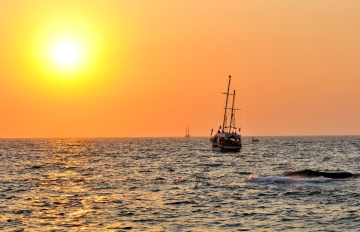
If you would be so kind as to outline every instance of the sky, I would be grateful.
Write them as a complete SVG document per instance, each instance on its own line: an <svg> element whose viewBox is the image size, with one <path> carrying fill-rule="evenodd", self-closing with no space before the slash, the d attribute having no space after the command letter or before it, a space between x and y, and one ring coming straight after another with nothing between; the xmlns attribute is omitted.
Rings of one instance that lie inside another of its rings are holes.
<svg viewBox="0 0 360 232"><path fill-rule="evenodd" d="M217 129L224 96L219 93L226 91L228 74L232 76L232 85L237 88L236 102L239 107L241 132L243 136L341 135L360 135L360 1L354 0L291 0L257 1L234 0L216 1L210 0L154 1L138 0L134 1L40 0L0 0L0 138L89 137L183 137L188 125L192 136L209 136L212 128Z"/></svg>

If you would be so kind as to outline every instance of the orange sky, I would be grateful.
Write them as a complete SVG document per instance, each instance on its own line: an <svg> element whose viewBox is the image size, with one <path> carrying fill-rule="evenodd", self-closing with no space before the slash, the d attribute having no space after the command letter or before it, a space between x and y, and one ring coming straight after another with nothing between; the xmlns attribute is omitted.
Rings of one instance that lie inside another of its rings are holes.
<svg viewBox="0 0 360 232"><path fill-rule="evenodd" d="M186 126L190 126L191 136L208 136L216 118L219 91L226 91L227 77L230 73L236 86L241 113L242 134L246 136L277 135L360 135L360 2L331 0L307 1L302 0L248 1L231 0L225 1L198 0L170 1L166 0L144 1L90 1L84 0L54 1L0 0L0 138L19 137L105 137L184 136ZM59 66L51 57L52 45L65 38L76 42L82 50L80 62L72 68Z"/></svg>

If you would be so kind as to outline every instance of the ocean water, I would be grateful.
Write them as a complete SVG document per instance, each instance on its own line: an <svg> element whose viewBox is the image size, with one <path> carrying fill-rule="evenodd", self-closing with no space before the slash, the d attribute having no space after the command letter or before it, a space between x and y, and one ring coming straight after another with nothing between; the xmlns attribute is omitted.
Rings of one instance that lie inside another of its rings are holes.
<svg viewBox="0 0 360 232"><path fill-rule="evenodd" d="M335 137L259 137L259 143L251 143L251 138L243 138L244 146L240 153L220 153L210 151L208 138L133 138L79 139L0 139L0 231L7 231L360 231L360 177L360 136L337 136ZM331 179L320 176L314 177L285 176L286 172L305 169L318 170L330 172L343 171L353 173L354 177L339 179Z"/></svg>

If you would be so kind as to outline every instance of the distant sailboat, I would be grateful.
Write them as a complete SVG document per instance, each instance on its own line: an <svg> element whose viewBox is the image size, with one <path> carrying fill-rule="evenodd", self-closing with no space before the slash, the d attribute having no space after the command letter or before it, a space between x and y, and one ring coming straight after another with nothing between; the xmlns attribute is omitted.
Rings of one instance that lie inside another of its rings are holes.
<svg viewBox="0 0 360 232"><path fill-rule="evenodd" d="M229 79L227 92L222 94L226 94L225 110L224 115L223 123L220 127L217 133L210 139L210 143L212 150L217 151L225 152L230 151L236 152L240 151L242 146L241 141L241 135L236 133L235 121L235 111L238 110L234 108L235 96L235 91L231 94L229 93L231 80L231 76L229 74ZM233 95L232 107L228 109L228 101L229 95ZM231 110L230 115L230 121L227 120L228 114L228 110ZM239 132L240 134L240 127Z"/></svg>
<svg viewBox="0 0 360 232"><path fill-rule="evenodd" d="M189 127L187 127L186 130L186 135L185 136L186 138L190 138Z"/></svg>

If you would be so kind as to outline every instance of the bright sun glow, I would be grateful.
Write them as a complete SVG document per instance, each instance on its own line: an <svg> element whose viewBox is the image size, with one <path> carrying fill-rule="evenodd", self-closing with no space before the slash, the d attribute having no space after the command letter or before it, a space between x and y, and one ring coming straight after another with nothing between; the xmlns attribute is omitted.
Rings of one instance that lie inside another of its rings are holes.
<svg viewBox="0 0 360 232"><path fill-rule="evenodd" d="M59 17L63 15L57 15L50 19L34 34L32 46L28 46L32 49L33 60L36 61L35 65L31 65L32 69L39 73L37 81L31 80L33 82L37 82L46 87L50 85L58 87L61 84L74 86L76 84L82 85L94 83L98 80L96 73L103 70L104 63L104 59L101 55L103 51L102 47L104 43L102 35L104 34L99 32L100 29L92 23L77 17Z"/></svg>
<svg viewBox="0 0 360 232"><path fill-rule="evenodd" d="M68 42L60 42L62 43L55 44L54 48L53 53L55 60L59 65L64 66L74 66L79 62L80 56L80 52L79 47L77 47L74 43Z"/></svg>

